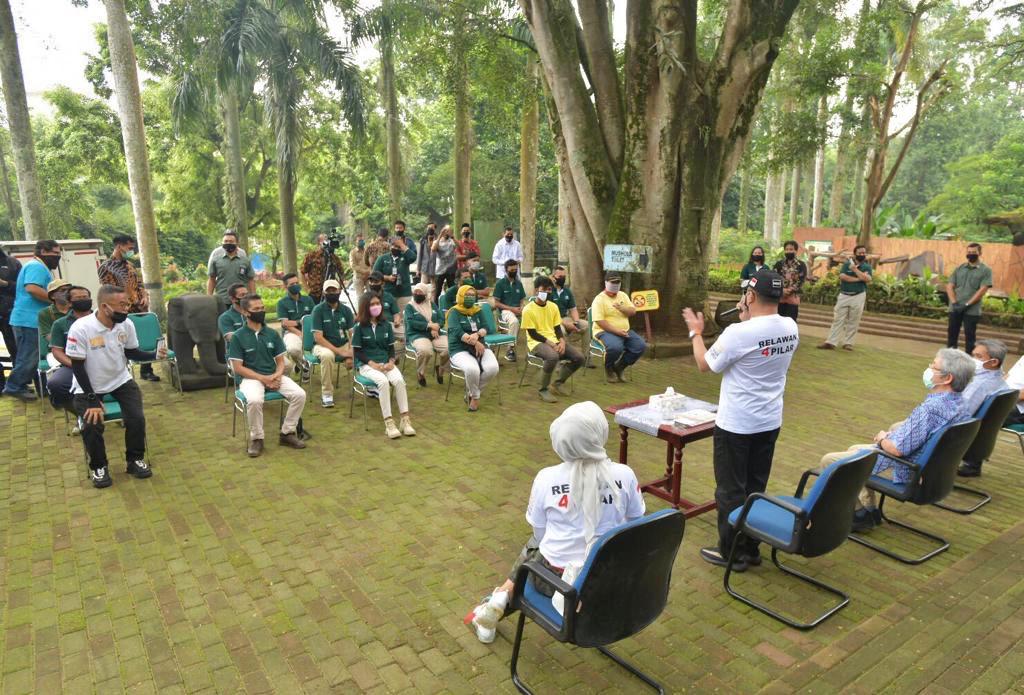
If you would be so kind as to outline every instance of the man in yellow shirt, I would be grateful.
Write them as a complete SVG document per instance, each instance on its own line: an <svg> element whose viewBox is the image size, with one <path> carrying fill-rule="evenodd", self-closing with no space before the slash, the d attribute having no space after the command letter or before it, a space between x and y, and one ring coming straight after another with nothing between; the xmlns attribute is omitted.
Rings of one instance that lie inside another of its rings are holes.
<svg viewBox="0 0 1024 695"><path fill-rule="evenodd" d="M553 300L554 284L548 277L538 276L534 281L535 296L522 311L521 324L527 335L527 345L531 354L543 360L543 369L540 380L539 397L544 401L550 403L558 402L554 395L569 395L563 390L565 382L584 364L584 357L581 351L567 343L563 332L561 315L557 303ZM554 384L551 384L553 372L561 361L562 367Z"/></svg>
<svg viewBox="0 0 1024 695"><path fill-rule="evenodd" d="M606 271L605 276L605 290L594 298L591 305L593 336L605 346L605 370L609 383L623 382L622 375L626 368L638 361L646 349L646 343L636 332L631 330L629 319L637 312L627 294L621 291L621 274L616 271Z"/></svg>

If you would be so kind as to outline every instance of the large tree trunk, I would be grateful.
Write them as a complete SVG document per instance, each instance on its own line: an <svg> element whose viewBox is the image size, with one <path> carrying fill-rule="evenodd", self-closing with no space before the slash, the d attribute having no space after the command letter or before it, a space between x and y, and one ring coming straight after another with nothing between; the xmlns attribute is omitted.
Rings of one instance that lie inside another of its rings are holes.
<svg viewBox="0 0 1024 695"><path fill-rule="evenodd" d="M719 249L722 211L720 205L713 218L712 222L709 245L710 246L709 255L709 262L716 263L719 258Z"/></svg>
<svg viewBox="0 0 1024 695"><path fill-rule="evenodd" d="M848 85L842 113L843 119L836 151L836 161L829 203L828 219L833 226L839 224L843 215L845 191L847 177L850 166L850 152L852 144L854 127L850 124L850 116L853 106L853 95L852 88Z"/></svg>
<svg viewBox="0 0 1024 695"><path fill-rule="evenodd" d="M557 257L559 263L569 263L571 252L571 238L575 236L574 223L569 208L567 185L568 172L563 172L559 170L558 204L558 220ZM569 268L570 274L573 269Z"/></svg>
<svg viewBox="0 0 1024 695"><path fill-rule="evenodd" d="M801 194L802 172L802 163L797 161L792 170L790 186L789 212L788 221L790 228L793 228L799 225L799 217Z"/></svg>
<svg viewBox="0 0 1024 695"><path fill-rule="evenodd" d="M539 117L537 81L539 76L539 65L534 58L529 57L527 69L528 75L525 100L523 106L521 127L520 162L520 242L523 248L524 268L528 271L533 271L536 237L536 207L539 139Z"/></svg>
<svg viewBox="0 0 1024 695"><path fill-rule="evenodd" d="M384 106L386 131L387 183L388 188L389 216L392 221L402 217L402 172L401 149L401 126L398 105L397 87L395 78L394 45L392 37L384 35L379 42L379 48L381 63L381 78L382 100Z"/></svg>
<svg viewBox="0 0 1024 695"><path fill-rule="evenodd" d="M295 180L290 172L290 168L285 166L278 166L278 173L281 248L283 256L283 272L297 272L297 248L296 244L294 212Z"/></svg>
<svg viewBox="0 0 1024 695"><path fill-rule="evenodd" d="M107 32L111 66L125 151L125 156L144 286L150 296L150 307L161 319L165 319L162 280L145 131L136 57L130 27L123 0L104 0L107 18Z"/></svg>
<svg viewBox="0 0 1024 695"><path fill-rule="evenodd" d="M737 221L737 228L740 233L746 233L748 229L749 195L749 172L747 167L741 168L740 184L739 201Z"/></svg>
<svg viewBox="0 0 1024 695"><path fill-rule="evenodd" d="M2 177L2 191L5 205L7 209L9 219L11 240L15 239L18 226L18 210L11 191L9 170L7 165L6 152L4 151L2 139L0 139L0 177Z"/></svg>
<svg viewBox="0 0 1024 695"><path fill-rule="evenodd" d="M234 87L230 86L221 93L221 108L225 133L225 141L224 152L226 164L229 199L228 212L229 223L238 235L239 245L248 252L248 218L245 175L242 154L239 99Z"/></svg>
<svg viewBox="0 0 1024 695"><path fill-rule="evenodd" d="M47 238L39 183L37 175L33 139L14 21L9 0L0 0L0 78L2 82L6 111L11 137L14 163L23 218L25 239L33 241ZM12 236L18 235L12 216Z"/></svg>
<svg viewBox="0 0 1024 695"><path fill-rule="evenodd" d="M823 143L816 153L814 169L814 181L813 202L811 220L811 227L819 227L821 224L825 184L824 180L825 174L825 149Z"/></svg>
<svg viewBox="0 0 1024 695"><path fill-rule="evenodd" d="M473 139L468 78L465 20L465 16L461 14L457 21L452 52L453 50L455 113L454 148L454 224L459 225L472 222L471 197L471 163Z"/></svg>

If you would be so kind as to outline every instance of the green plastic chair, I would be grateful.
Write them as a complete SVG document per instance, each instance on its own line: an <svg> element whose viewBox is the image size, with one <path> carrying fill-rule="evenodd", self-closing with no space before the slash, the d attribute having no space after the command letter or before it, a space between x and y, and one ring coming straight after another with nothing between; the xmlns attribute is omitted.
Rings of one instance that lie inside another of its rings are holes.
<svg viewBox="0 0 1024 695"><path fill-rule="evenodd" d="M140 350L151 352L156 352L158 341L163 335L159 320L155 313L146 312L129 314L129 318L134 325L137 335ZM167 358L141 361L131 360L130 365L134 377L134 367L138 365L166 362L171 366L172 381L179 391L179 393L183 393L176 357L173 350L167 349Z"/></svg>
<svg viewBox="0 0 1024 695"><path fill-rule="evenodd" d="M37 364L37 376L41 391L39 400L41 413L45 413L45 408L44 403L48 394L46 375L50 369L49 363L45 358L50 352L49 336L40 333L38 342L40 359Z"/></svg>
<svg viewBox="0 0 1024 695"><path fill-rule="evenodd" d="M236 425L237 415L241 412L245 425L246 447L248 447L250 435L250 430L247 412L247 401L244 394L240 389L236 388L234 398L232 420L232 437L236 437ZM265 404L277 401L280 402L279 423L279 429L283 422L283 418L286 400L278 391L269 390L265 390L264 399ZM240 383L240 379L235 376L236 386Z"/></svg>
<svg viewBox="0 0 1024 695"><path fill-rule="evenodd" d="M493 310L489 303L483 301L480 306L487 334L484 338L485 344L490 348L494 349L496 356L500 359L500 353L501 347L514 347L518 339L518 336L499 332L498 327Z"/></svg>
<svg viewBox="0 0 1024 695"><path fill-rule="evenodd" d="M111 394L106 394L101 397L101 402L104 412L104 423L108 423L117 422L123 424L123 416L120 404ZM71 422L70 412L66 408L64 409L65 431L66 436L72 436L73 432ZM89 466L89 459L88 452L82 439L83 453L83 457L87 467ZM147 459L151 460L148 444L148 434L145 441L145 454Z"/></svg>

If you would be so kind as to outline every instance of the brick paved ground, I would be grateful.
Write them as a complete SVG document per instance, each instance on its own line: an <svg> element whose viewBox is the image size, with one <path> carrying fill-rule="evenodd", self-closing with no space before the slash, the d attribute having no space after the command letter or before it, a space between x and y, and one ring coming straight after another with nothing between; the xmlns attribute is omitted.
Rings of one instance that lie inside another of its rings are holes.
<svg viewBox="0 0 1024 695"><path fill-rule="evenodd" d="M65 436L58 416L0 399L0 666L3 693L104 692L512 692L507 670L513 624L503 624L496 644L482 646L461 623L462 615L506 570L528 531L522 512L538 462L554 463L546 438L548 424L560 408L539 403L531 389L515 390L510 367L503 367L504 409L489 395L480 414L466 414L460 399L445 404L436 385L412 393L417 438L386 441L376 411L368 433L340 407L328 412L310 404L305 422L316 436L307 452L283 451L270 439L266 456L254 462L244 456L243 439L230 437L230 410L217 390L179 396L164 385L144 384L154 478L136 482L114 466L114 488L97 492L87 484L79 439ZM905 567L853 544L807 564L810 572L849 590L854 600L841 614L810 634L796 633L726 597L719 571L698 560L697 549L714 538L713 514L689 521L676 567L669 605L659 622L617 647L677 691L789 691L1024 692L1024 600L1022 454L1014 441L999 444L981 482L997 499L982 512L965 518L932 508L892 510L955 538L951 551L920 567ZM801 471L824 453L863 440L907 412L923 395L920 377L926 358L865 348L853 354L810 350L810 339L795 357L770 492L792 493ZM637 684L596 653L561 646L528 625L521 670L538 691L638 691ZM605 405L647 395L669 383L691 395L715 399L718 379L677 359L641 363L629 385L606 386L594 370L576 381L576 395ZM785 581L767 565L739 577L741 586L805 616L817 607L821 597ZM710 497L713 483L707 442L689 448L684 488L694 497ZM630 459L642 479L659 472L664 449L635 435ZM113 451L121 451L119 427L106 435Z"/></svg>

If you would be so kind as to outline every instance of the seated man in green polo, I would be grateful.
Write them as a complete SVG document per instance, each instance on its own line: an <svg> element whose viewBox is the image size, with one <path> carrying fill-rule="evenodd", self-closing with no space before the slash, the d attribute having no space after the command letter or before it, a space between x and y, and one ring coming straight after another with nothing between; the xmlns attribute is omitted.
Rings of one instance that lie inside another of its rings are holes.
<svg viewBox="0 0 1024 695"><path fill-rule="evenodd" d="M493 294L495 307L498 311L500 320L508 326L508 334L518 337L523 303L526 297L525 290L519 276L519 263L514 259L509 259L504 263L505 275L496 282ZM504 359L510 362L515 362L517 358L514 344L505 354Z"/></svg>
<svg viewBox="0 0 1024 695"><path fill-rule="evenodd" d="M279 444L297 449L304 449L307 445L298 437L297 430L306 399L305 391L285 374L286 362L285 358L286 350L283 340L277 332L265 325L265 308L262 298L255 293L241 300L240 307L246 319L246 324L234 332L228 347L228 357L231 361L233 372L241 381L238 387L244 397L250 433L250 440L247 452L250 457L260 457L264 447L263 408L266 390L278 391L287 403L287 409L280 432Z"/></svg>
<svg viewBox="0 0 1024 695"><path fill-rule="evenodd" d="M378 271L372 271L367 282L368 291L376 293L381 300L383 318L392 324L393 329L396 339L404 341L405 337L404 326L402 322L402 312L396 299L388 290L384 282L383 274Z"/></svg>
<svg viewBox="0 0 1024 695"><path fill-rule="evenodd" d="M289 359L296 369L302 368L304 381L308 376L309 368L303 357L302 332L302 318L312 313L315 303L311 296L302 294L302 286L296 273L286 273L283 278L283 283L288 293L277 302L277 316L280 322L284 341Z"/></svg>
<svg viewBox="0 0 1024 695"><path fill-rule="evenodd" d="M471 271L471 284L477 291L478 301L490 297L492 293L492 288L487 287L487 281L478 252L470 251L467 257L467 264Z"/></svg>
<svg viewBox="0 0 1024 695"><path fill-rule="evenodd" d="M567 337L576 334L580 334L585 348L589 350L589 343L590 335L588 322L581 318L574 295L571 289L566 286L567 274L564 266L557 266L551 276L555 286L552 299L558 306L561 318L562 327Z"/></svg>
<svg viewBox="0 0 1024 695"><path fill-rule="evenodd" d="M228 290L228 295L231 301L229 308L218 317L218 325L220 333L226 341L229 341L233 333L245 325L245 318L241 312L240 305L241 300L249 294L248 285L241 283L234 283Z"/></svg>
<svg viewBox="0 0 1024 695"><path fill-rule="evenodd" d="M445 305L448 309L455 305L459 288L464 285L474 286L473 276L474 274L468 263L458 270L456 283L447 288L444 294L445 301Z"/></svg>
<svg viewBox="0 0 1024 695"><path fill-rule="evenodd" d="M323 301L313 309L311 320L314 343L312 353L318 359L321 366L321 401L324 408L334 407L333 391L337 362L343 362L350 370L352 366L352 349L346 334L354 325L354 315L350 308L340 301L341 288L338 280L330 279L323 283Z"/></svg>

